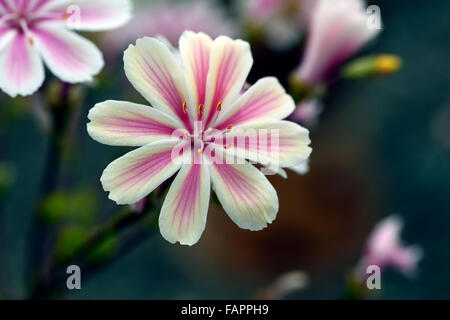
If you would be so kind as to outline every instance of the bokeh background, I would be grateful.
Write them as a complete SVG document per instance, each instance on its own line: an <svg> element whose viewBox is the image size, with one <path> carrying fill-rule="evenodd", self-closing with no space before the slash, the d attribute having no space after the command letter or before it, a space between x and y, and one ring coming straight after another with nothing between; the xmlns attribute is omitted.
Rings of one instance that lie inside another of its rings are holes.
<svg viewBox="0 0 450 320"><path fill-rule="evenodd" d="M347 274L357 263L368 235L378 220L397 212L405 222L403 237L406 242L420 245L425 253L415 278L407 278L394 271L383 272L382 289L372 296L381 299L450 299L450 80L450 2L446 0L425 1L417 0L369 1L380 6L384 29L376 40L359 53L392 53L403 57L403 69L390 77L353 81L340 81L330 86L325 102L325 110L311 131L314 151L311 160L311 170L305 177L289 173L289 179L270 177L280 196L280 211L276 220L268 229L255 233L238 229L220 208L211 205L206 230L196 247L184 247L169 244L157 232L143 238L113 262L108 261L96 273L83 279L81 291L61 291L59 299L244 299L254 297L283 272L299 269L310 275L309 286L289 295L293 299L336 299L344 297ZM0 210L0 298L26 298L33 266L29 258L35 221L35 208L40 190L48 146L45 115L35 98L11 99L0 92L0 155L1 159ZM101 44L107 59L106 67L94 85L74 90L78 100L70 136L66 141L66 154L59 182L61 190L70 191L70 201L66 201L62 212L66 215L58 232L88 229L106 220L117 209L102 189L99 178L107 164L128 150L101 145L90 138L85 129L88 111L95 103L110 99L144 102L125 79L120 55L108 51L109 42L102 39L103 35L92 35ZM263 46L253 47L255 61L249 82L266 75L276 75L286 86L286 74L299 64L301 48L300 44L284 51ZM237 16L227 0L218 3L232 22ZM54 84L49 76L46 87L47 93ZM64 251L64 244L55 250Z"/></svg>

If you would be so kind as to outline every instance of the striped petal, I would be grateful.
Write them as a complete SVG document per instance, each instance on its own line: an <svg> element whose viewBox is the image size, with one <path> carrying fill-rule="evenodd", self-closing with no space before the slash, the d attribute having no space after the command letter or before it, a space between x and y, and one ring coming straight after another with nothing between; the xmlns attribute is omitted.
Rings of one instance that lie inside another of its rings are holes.
<svg viewBox="0 0 450 320"><path fill-rule="evenodd" d="M183 84L180 66L173 54L167 46L158 39L145 37L137 40L136 45L130 45L125 52L124 57L125 71L128 78L137 91L141 93L154 107L169 114L180 121L178 127L184 126L189 129L191 127L188 116L183 111L184 96L183 91Z"/></svg>
<svg viewBox="0 0 450 320"><path fill-rule="evenodd" d="M273 77L267 77L259 80L252 86L228 109L223 111L218 118L217 123L214 127L221 130L225 129L231 125L235 126L247 123L255 120L270 119L280 120L290 115L295 110L295 104L293 100L285 91L277 79Z"/></svg>
<svg viewBox="0 0 450 320"><path fill-rule="evenodd" d="M192 115L197 115L197 107L201 104L205 104L206 83L209 69L210 55L213 42L210 37L202 33L194 33L190 31L185 31L180 38L179 44L181 60L186 83L187 97L191 99L187 102L187 106Z"/></svg>
<svg viewBox="0 0 450 320"><path fill-rule="evenodd" d="M309 131L295 123L289 121L279 120L263 120L265 121L249 123L232 129L231 132L227 133L222 141L218 141L226 148L228 153L232 153L240 158L248 159L257 162L275 169L278 167L290 167L298 165L304 162L309 156L311 152L309 135Z"/></svg>
<svg viewBox="0 0 450 320"><path fill-rule="evenodd" d="M168 241L172 243L178 242L184 245L193 245L198 242L205 228L210 196L210 179L208 166L200 164L185 164L183 166L172 184L162 207L159 219L159 226L162 236Z"/></svg>
<svg viewBox="0 0 450 320"><path fill-rule="evenodd" d="M92 121L87 125L88 132L93 139L105 144L123 146L141 146L146 144L164 139L170 139L176 128L173 126L176 122L173 118L154 108L143 105L120 101L105 101L94 106L89 112L88 118Z"/></svg>
<svg viewBox="0 0 450 320"><path fill-rule="evenodd" d="M207 81L204 120L205 118L207 128L215 118L218 104L222 101L222 108L226 111L226 106L233 102L239 94L244 85L246 79L253 63L253 59L251 53L249 44L241 40L233 40L224 36L220 36L214 40L211 52L210 63Z"/></svg>
<svg viewBox="0 0 450 320"><path fill-rule="evenodd" d="M130 152L118 159L112 162L104 171L101 180L104 190L110 192L109 198L119 204L132 204L137 202L150 193L164 181L173 175L181 166L182 158L174 158L172 150L176 147L179 142L170 140L152 143Z"/></svg>
<svg viewBox="0 0 450 320"><path fill-rule="evenodd" d="M275 190L265 176L257 169L247 162L240 164L234 164L218 163L212 162L209 167L212 184L214 190L222 206L231 219L241 228L255 231L263 229L275 219L278 211L278 198Z"/></svg>
<svg viewBox="0 0 450 320"><path fill-rule="evenodd" d="M44 69L42 61L36 48L30 40L22 33L18 34L14 32L7 32L2 37L2 45L4 48L0 53L0 88L11 97L15 97L19 95L25 96L34 93L42 84L44 80Z"/></svg>
<svg viewBox="0 0 450 320"><path fill-rule="evenodd" d="M37 46L46 64L49 68L57 77L66 82L75 83L91 81L94 75L98 74L104 65L102 54L95 45L91 42L71 31L66 30L61 24L52 22L52 23L41 24L33 30L35 35Z"/></svg>

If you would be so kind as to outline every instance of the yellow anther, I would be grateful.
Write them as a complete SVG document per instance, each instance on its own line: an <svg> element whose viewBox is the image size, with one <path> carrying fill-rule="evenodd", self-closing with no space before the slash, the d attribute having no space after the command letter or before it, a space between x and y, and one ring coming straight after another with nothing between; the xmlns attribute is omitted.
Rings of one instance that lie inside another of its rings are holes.
<svg viewBox="0 0 450 320"><path fill-rule="evenodd" d="M232 145L227 145L229 146L225 146L224 149L228 149L232 147Z"/></svg>
<svg viewBox="0 0 450 320"><path fill-rule="evenodd" d="M227 130L229 133L232 129L234 127L231 125L230 124L227 128Z"/></svg>
<svg viewBox="0 0 450 320"><path fill-rule="evenodd" d="M66 12L64 12L63 16L63 20L67 21L70 17L72 15Z"/></svg>
<svg viewBox="0 0 450 320"><path fill-rule="evenodd" d="M198 107L198 114L201 115L203 114L204 109L204 105L202 104L201 103Z"/></svg>
<svg viewBox="0 0 450 320"><path fill-rule="evenodd" d="M187 114L186 107L186 101L184 101L182 107L183 113L186 114Z"/></svg>
<svg viewBox="0 0 450 320"><path fill-rule="evenodd" d="M216 110L220 112L222 108L222 101L219 101L217 105Z"/></svg>
<svg viewBox="0 0 450 320"><path fill-rule="evenodd" d="M203 151L200 147L197 151L199 153L203 153Z"/></svg>
<svg viewBox="0 0 450 320"><path fill-rule="evenodd" d="M185 139L189 139L189 136L188 132L184 132L184 137Z"/></svg>

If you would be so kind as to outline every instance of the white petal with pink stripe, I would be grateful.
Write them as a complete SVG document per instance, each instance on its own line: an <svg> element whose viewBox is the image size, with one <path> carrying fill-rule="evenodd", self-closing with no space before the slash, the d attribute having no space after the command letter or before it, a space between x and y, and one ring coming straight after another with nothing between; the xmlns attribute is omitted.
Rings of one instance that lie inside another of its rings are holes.
<svg viewBox="0 0 450 320"><path fill-rule="evenodd" d="M159 221L160 232L166 240L172 243L179 242L184 245L192 245L198 242L205 228L210 197L210 178L207 166L200 164L184 164L171 186L168 193L161 210Z"/></svg>
<svg viewBox="0 0 450 320"><path fill-rule="evenodd" d="M129 146L142 146L149 143L165 139L171 139L173 133L176 128L172 125L177 122L168 115L152 107L121 101L106 101L98 104L90 110L88 117L91 121L87 126L88 132L92 138L102 143L110 145Z"/></svg>
<svg viewBox="0 0 450 320"><path fill-rule="evenodd" d="M109 198L120 204L133 204L149 194L164 181L172 176L182 165L181 159L172 159L172 149L179 144L179 141L169 141L163 140L161 141L152 143L130 152L110 164L103 173L101 180L104 190L110 191Z"/></svg>
<svg viewBox="0 0 450 320"><path fill-rule="evenodd" d="M278 197L274 188L260 170L245 161L243 164L216 164L212 163L209 167L213 188L222 206L231 219L241 228L256 231L263 229L275 219L278 211Z"/></svg>

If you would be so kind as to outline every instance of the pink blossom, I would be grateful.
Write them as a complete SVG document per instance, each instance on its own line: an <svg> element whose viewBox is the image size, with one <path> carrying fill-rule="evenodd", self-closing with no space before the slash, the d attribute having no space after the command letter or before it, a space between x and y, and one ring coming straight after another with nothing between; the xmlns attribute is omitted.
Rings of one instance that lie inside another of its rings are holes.
<svg viewBox="0 0 450 320"><path fill-rule="evenodd" d="M416 246L405 246L400 239L400 234L403 224L400 218L396 216L390 216L377 224L368 239L365 251L358 268L360 273L365 275L367 266L372 265L378 265L381 269L388 268L393 268L398 270L407 275L412 275L416 269L418 263L422 257L422 250Z"/></svg>
<svg viewBox="0 0 450 320"><path fill-rule="evenodd" d="M296 109L290 118L292 120L308 127L316 124L319 116L323 109L322 103L317 99L309 99L301 102L297 105Z"/></svg>
<svg viewBox="0 0 450 320"><path fill-rule="evenodd" d="M303 59L301 64L294 74L297 79L305 82L311 85L316 85L326 81L326 77L331 70L339 65L355 53L378 34L379 30L368 27L367 23L369 16L363 6L364 2L360 0L317 0L318 2L311 14L308 30L306 47Z"/></svg>
<svg viewBox="0 0 450 320"><path fill-rule="evenodd" d="M42 84L44 80L44 63L57 77L66 82L73 83L88 81L102 69L104 63L101 53L94 44L68 29L74 29L84 31L97 31L111 29L122 25L127 22L130 17L131 6L129 0L0 0L0 70L0 89L12 97L19 95L29 95L35 92Z"/></svg>
<svg viewBox="0 0 450 320"><path fill-rule="evenodd" d="M276 78L268 77L259 80L241 95L242 90L253 63L249 44L241 40L233 40L222 35L213 40L205 34L185 31L180 38L178 58L163 42L155 38L143 37L125 51L124 58L126 75L135 88L151 103L152 107L121 101L107 101L96 105L89 113L88 132L93 139L109 145L134 146L141 147L110 163L101 177L103 188L109 192L109 197L119 204L133 204L146 196L178 171L163 203L159 220L160 232L168 242L192 245L198 241L205 228L210 196L211 186L227 214L239 227L255 231L263 229L275 219L279 207L277 193L263 173L244 159L258 162L265 165L275 156L280 167L292 167L302 163L309 157L311 150L308 130L292 122L281 120L291 114L295 107L293 99L287 94ZM268 131L276 128L278 136L277 141L269 139L265 145L250 143L238 144L247 130ZM225 161L227 156L241 161ZM276 148L276 153L266 151Z"/></svg>

